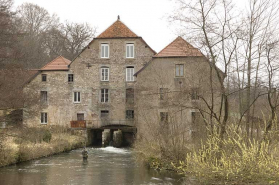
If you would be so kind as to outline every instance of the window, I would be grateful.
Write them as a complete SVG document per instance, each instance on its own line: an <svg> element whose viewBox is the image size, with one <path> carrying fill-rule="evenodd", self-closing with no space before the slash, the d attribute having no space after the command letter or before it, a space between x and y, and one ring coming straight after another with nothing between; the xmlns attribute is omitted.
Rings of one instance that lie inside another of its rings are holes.
<svg viewBox="0 0 279 185"><path fill-rule="evenodd" d="M199 112L191 112L192 124L192 125L196 127L197 125L201 120L200 121L201 117L201 113Z"/></svg>
<svg viewBox="0 0 279 185"><path fill-rule="evenodd" d="M126 91L126 103L134 103L134 89L132 88L127 88Z"/></svg>
<svg viewBox="0 0 279 185"><path fill-rule="evenodd" d="M83 121L84 119L84 114L82 113L77 113L77 120L79 121Z"/></svg>
<svg viewBox="0 0 279 185"><path fill-rule="evenodd" d="M47 113L45 112L41 112L41 124L47 124L47 120L48 122L47 117Z"/></svg>
<svg viewBox="0 0 279 185"><path fill-rule="evenodd" d="M166 100L167 96L168 88L160 88L160 100Z"/></svg>
<svg viewBox="0 0 279 185"><path fill-rule="evenodd" d="M109 111L107 110L101 110L101 117L102 119L110 117L109 116Z"/></svg>
<svg viewBox="0 0 279 185"><path fill-rule="evenodd" d="M101 102L108 102L108 89L101 89Z"/></svg>
<svg viewBox="0 0 279 185"><path fill-rule="evenodd" d="M43 74L41 75L42 79L43 82L47 81L47 75L45 74Z"/></svg>
<svg viewBox="0 0 279 185"><path fill-rule="evenodd" d="M102 67L101 70L101 81L109 81L109 68L107 67Z"/></svg>
<svg viewBox="0 0 279 185"><path fill-rule="evenodd" d="M101 58L109 58L109 44L101 44Z"/></svg>
<svg viewBox="0 0 279 185"><path fill-rule="evenodd" d="M198 100L199 98L198 92L198 88L193 88L191 91L191 100Z"/></svg>
<svg viewBox="0 0 279 185"><path fill-rule="evenodd" d="M48 100L47 95L47 91L41 91L41 102L43 103L47 103Z"/></svg>
<svg viewBox="0 0 279 185"><path fill-rule="evenodd" d="M80 92L74 92L74 103L80 103L81 101Z"/></svg>
<svg viewBox="0 0 279 185"><path fill-rule="evenodd" d="M164 123L167 123L168 121L168 112L160 112L160 121Z"/></svg>
<svg viewBox="0 0 279 185"><path fill-rule="evenodd" d="M74 74L68 74L68 82L73 82L74 80Z"/></svg>
<svg viewBox="0 0 279 185"><path fill-rule="evenodd" d="M126 81L134 81L134 67L132 66L128 66L126 69Z"/></svg>
<svg viewBox="0 0 279 185"><path fill-rule="evenodd" d="M183 77L184 75L184 65L182 64L176 64L175 67L175 76L178 77Z"/></svg>
<svg viewBox="0 0 279 185"><path fill-rule="evenodd" d="M126 110L126 119L134 119L134 110Z"/></svg>
<svg viewBox="0 0 279 185"><path fill-rule="evenodd" d="M134 44L126 44L126 58L134 58Z"/></svg>

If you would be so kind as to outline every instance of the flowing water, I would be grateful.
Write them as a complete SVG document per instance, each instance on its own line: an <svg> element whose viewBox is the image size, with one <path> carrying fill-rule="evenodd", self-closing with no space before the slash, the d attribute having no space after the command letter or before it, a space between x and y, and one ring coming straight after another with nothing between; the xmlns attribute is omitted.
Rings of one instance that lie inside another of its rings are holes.
<svg viewBox="0 0 279 185"><path fill-rule="evenodd" d="M6 167L0 169L0 185L39 185L43 184L48 185L81 185L85 184L96 185L106 185L110 184L115 185L128 185L133 184L138 185L160 185L158 184L177 185L182 183L182 178L169 172L161 173L153 170L149 170L144 166L137 164L132 153L129 149L121 149L110 147L105 148L87 148L89 156L87 162L83 162L81 154L82 149L74 150L68 153L64 153L45 158L43 158Z"/></svg>

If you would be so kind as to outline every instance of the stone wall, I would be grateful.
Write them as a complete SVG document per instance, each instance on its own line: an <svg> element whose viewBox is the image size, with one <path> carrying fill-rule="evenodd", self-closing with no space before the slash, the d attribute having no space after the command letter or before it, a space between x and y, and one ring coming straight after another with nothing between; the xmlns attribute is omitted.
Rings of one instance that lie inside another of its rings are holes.
<svg viewBox="0 0 279 185"><path fill-rule="evenodd" d="M192 116L193 112L199 112L198 109L207 109L201 97L199 100L192 100L191 94L193 89L198 89L198 94L210 102L210 80L209 76L210 72L210 68L209 64L204 57L186 57L182 58L154 58L143 71L137 75L138 80L136 84L135 92L136 110L136 121L139 134L143 133L150 136L158 135L159 132L164 135L168 141L168 136L181 135L184 140L189 140L195 131L203 134L206 129L205 123L200 119L196 125L193 124ZM220 97L219 88L219 84L217 79L216 72L213 73L213 87L216 98ZM175 64L184 64L184 77L175 77ZM161 114L168 113L166 124L161 119ZM161 96L160 88L164 88L165 92L163 92ZM215 106L218 108L219 104ZM203 129L201 130L201 125Z"/></svg>
<svg viewBox="0 0 279 185"><path fill-rule="evenodd" d="M56 124L69 126L71 120L77 120L77 113L84 113L84 119L93 121L93 124L100 124L100 110L109 110L109 119L112 121L126 120L126 110L132 110L135 105L126 103L126 88L134 88L135 82L126 82L126 66L134 66L135 72L142 68L146 63L150 61L154 53L145 43L141 38L120 38L118 39L94 39L88 47L72 62L68 71L44 71L43 74L47 74L47 82L41 82L41 74L37 75L32 81L25 86L24 92L29 100L33 98L33 101L26 101L26 105L24 111L24 123L30 125L40 125L40 112L48 112L48 124ZM107 59L100 58L100 47L102 43L108 43L110 47L110 57ZM134 43L135 52L133 60L126 58L126 43ZM103 66L109 67L110 71L108 83L101 81L100 69ZM109 89L109 103L100 103L100 91L103 87ZM47 91L49 100L47 104L40 104L40 91ZM76 91L81 92L81 103L73 103L73 93ZM67 77L69 73L74 74L74 82L69 83Z"/></svg>

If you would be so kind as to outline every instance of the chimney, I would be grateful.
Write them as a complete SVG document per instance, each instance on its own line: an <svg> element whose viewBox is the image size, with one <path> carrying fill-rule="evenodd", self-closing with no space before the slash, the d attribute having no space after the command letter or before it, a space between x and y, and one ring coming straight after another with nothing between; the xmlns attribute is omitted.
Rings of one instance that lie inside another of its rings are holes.
<svg viewBox="0 0 279 185"><path fill-rule="evenodd" d="M118 14L117 20L120 20L120 16Z"/></svg>

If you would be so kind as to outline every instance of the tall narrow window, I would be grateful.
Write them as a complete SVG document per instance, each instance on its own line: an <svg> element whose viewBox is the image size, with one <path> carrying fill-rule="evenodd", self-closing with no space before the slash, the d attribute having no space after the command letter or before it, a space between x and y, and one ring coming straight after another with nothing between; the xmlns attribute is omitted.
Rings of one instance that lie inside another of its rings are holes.
<svg viewBox="0 0 279 185"><path fill-rule="evenodd" d="M134 58L134 44L126 44L126 58Z"/></svg>
<svg viewBox="0 0 279 185"><path fill-rule="evenodd" d="M41 91L41 102L43 103L47 103L48 99L47 95L47 91Z"/></svg>
<svg viewBox="0 0 279 185"><path fill-rule="evenodd" d="M74 92L74 103L80 103L81 101L80 92Z"/></svg>
<svg viewBox="0 0 279 185"><path fill-rule="evenodd" d="M134 89L132 88L127 88L126 91L126 103L133 104L134 102Z"/></svg>
<svg viewBox="0 0 279 185"><path fill-rule="evenodd" d="M43 82L47 81L47 75L45 74L43 74L41 75L42 79Z"/></svg>
<svg viewBox="0 0 279 185"><path fill-rule="evenodd" d="M161 123L167 123L168 121L168 112L160 112L160 119Z"/></svg>
<svg viewBox="0 0 279 185"><path fill-rule="evenodd" d="M68 74L68 82L73 82L74 80L74 74Z"/></svg>
<svg viewBox="0 0 279 185"><path fill-rule="evenodd" d="M134 119L134 110L126 110L126 119Z"/></svg>
<svg viewBox="0 0 279 185"><path fill-rule="evenodd" d="M101 44L101 58L109 58L109 44Z"/></svg>
<svg viewBox="0 0 279 185"><path fill-rule="evenodd" d="M101 89L101 102L108 102L108 89Z"/></svg>
<svg viewBox="0 0 279 185"><path fill-rule="evenodd" d="M199 98L198 92L198 88L194 88L192 89L191 90L191 100L198 100Z"/></svg>
<svg viewBox="0 0 279 185"><path fill-rule="evenodd" d="M41 112L41 124L47 124L48 120L47 119L47 113L45 112Z"/></svg>
<svg viewBox="0 0 279 185"><path fill-rule="evenodd" d="M168 88L160 88L160 100L166 100L167 96Z"/></svg>
<svg viewBox="0 0 279 185"><path fill-rule="evenodd" d="M178 77L183 77L184 75L184 65L182 64L176 64L175 67L175 76Z"/></svg>
<svg viewBox="0 0 279 185"><path fill-rule="evenodd" d="M109 68L107 67L102 67L101 70L101 81L109 81Z"/></svg>
<svg viewBox="0 0 279 185"><path fill-rule="evenodd" d="M126 81L134 81L134 67L132 66L128 66L126 69Z"/></svg>

